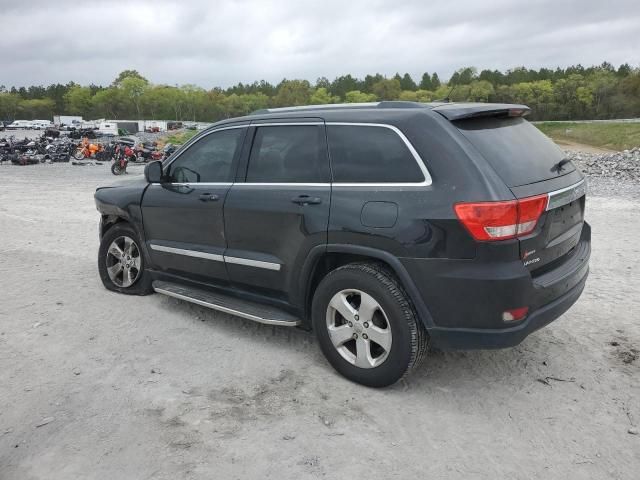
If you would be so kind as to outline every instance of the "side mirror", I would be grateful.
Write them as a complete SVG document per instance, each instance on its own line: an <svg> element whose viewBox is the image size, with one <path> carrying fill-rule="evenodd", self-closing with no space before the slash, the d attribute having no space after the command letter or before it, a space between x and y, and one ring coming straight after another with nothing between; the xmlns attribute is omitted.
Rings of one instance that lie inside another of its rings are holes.
<svg viewBox="0 0 640 480"><path fill-rule="evenodd" d="M145 166L144 173L145 178L148 183L159 183L162 178L162 163L159 161L152 161Z"/></svg>

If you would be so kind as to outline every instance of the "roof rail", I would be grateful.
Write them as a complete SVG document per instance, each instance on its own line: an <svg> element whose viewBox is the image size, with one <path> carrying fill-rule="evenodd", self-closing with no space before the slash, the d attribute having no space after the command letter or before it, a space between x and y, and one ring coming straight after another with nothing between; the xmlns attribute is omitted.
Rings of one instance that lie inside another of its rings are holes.
<svg viewBox="0 0 640 480"><path fill-rule="evenodd" d="M422 108L429 107L429 104L407 101L381 101L379 102L351 103L331 104L308 105L300 106L285 107L262 109L252 112L251 115L256 115L272 113L321 110L334 109L351 109L374 108Z"/></svg>
<svg viewBox="0 0 640 480"><path fill-rule="evenodd" d="M366 103L352 103L330 104L309 105L285 107L271 108L258 110L251 113L252 115L261 114L283 112L290 112L310 110L332 109L365 108L377 107L380 102L368 102Z"/></svg>

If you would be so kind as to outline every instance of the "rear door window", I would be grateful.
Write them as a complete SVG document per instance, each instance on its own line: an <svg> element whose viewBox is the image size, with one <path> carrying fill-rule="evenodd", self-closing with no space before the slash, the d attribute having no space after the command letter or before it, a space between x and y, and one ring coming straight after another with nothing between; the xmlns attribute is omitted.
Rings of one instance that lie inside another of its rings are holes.
<svg viewBox="0 0 640 480"><path fill-rule="evenodd" d="M558 163L566 157L561 149L551 140L543 134L534 126L522 118L500 118L490 117L464 120L453 122L463 135L469 140L509 187L519 186L546 180L567 174L575 170L573 163L569 162L558 167Z"/></svg>
<svg viewBox="0 0 640 480"><path fill-rule="evenodd" d="M415 158L402 138L393 130L387 127L352 125L327 125L327 132L334 183L417 183L424 182L425 178Z"/></svg>
<svg viewBox="0 0 640 480"><path fill-rule="evenodd" d="M256 131L250 156L246 179L247 183L329 183L329 167L322 125L284 125L282 126L259 126Z"/></svg>

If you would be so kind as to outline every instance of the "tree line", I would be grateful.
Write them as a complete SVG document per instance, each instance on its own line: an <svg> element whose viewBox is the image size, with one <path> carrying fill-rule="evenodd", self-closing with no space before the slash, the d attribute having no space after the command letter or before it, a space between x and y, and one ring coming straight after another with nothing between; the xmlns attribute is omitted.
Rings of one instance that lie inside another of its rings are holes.
<svg viewBox="0 0 640 480"><path fill-rule="evenodd" d="M285 79L275 85L263 80L247 84L239 83L227 89L215 88L208 90L191 84L174 86L152 83L135 70L125 70L108 86L82 86L74 83L12 88L0 86L0 119L49 119L55 114L80 115L87 119L103 118L114 119L158 119L211 122L226 118L244 115L263 108L315 104L368 102L382 100L396 100L426 102L447 99L455 101L521 103L532 107L531 119L546 120L600 119L640 117L640 68L624 64L616 68L607 61L598 66L584 67L580 65L553 69L542 68L538 70L521 67L502 72L497 70L483 70L479 73L473 66L458 69L447 82L441 81L437 73L425 73L417 80L407 73L387 77L380 74L368 75L361 79L348 74L330 80L324 76L312 83L307 80Z"/></svg>

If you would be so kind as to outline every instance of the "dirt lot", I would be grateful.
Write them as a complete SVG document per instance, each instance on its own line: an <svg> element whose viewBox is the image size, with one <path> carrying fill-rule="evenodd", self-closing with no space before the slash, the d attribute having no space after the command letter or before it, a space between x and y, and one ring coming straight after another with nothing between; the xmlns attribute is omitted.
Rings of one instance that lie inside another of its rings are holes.
<svg viewBox="0 0 640 480"><path fill-rule="evenodd" d="M417 373L390 389L372 390L350 383L336 374L324 360L312 335L300 331L263 326L162 296L128 297L105 291L96 271L97 215L91 196L96 185L114 181L106 166L43 165L27 167L1 166L0 204L0 480L60 479L363 478L485 478L638 479L640 462L640 402L640 241L640 197L616 192L638 192L639 185L597 189L589 199L587 216L594 230L591 278L580 301L562 318L512 350L432 354Z"/></svg>

